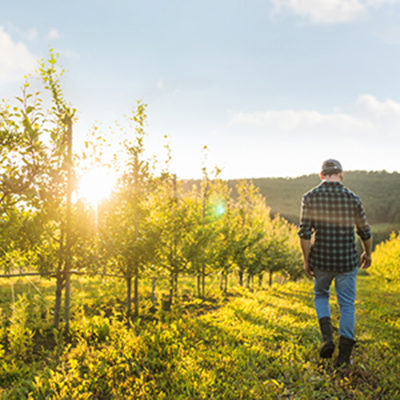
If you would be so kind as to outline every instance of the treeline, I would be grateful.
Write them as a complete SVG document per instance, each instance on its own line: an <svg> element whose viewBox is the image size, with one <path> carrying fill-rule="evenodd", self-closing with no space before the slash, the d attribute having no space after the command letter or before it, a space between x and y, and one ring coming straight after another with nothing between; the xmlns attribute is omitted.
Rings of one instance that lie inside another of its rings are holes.
<svg viewBox="0 0 400 400"><path fill-rule="evenodd" d="M388 239L393 231L398 232L400 228L400 202L396 201L400 194L400 174L396 172L390 173L383 171L345 171L343 183L361 197L366 211L368 220L371 225L374 238L374 245ZM280 215L292 224L298 225L299 221L300 206L302 195L320 183L320 176L315 174L291 178L259 178L249 179L259 190L266 200L271 210L272 215ZM228 184L235 198L237 194L235 187L239 180L228 180ZM187 180L183 185L188 188L197 183L197 180ZM360 242L357 246L361 249Z"/></svg>
<svg viewBox="0 0 400 400"><path fill-rule="evenodd" d="M371 224L395 223L400 224L400 203L398 199L400 196L400 173L395 172L391 173L384 171L345 171L343 183L350 189L359 195L362 200L367 213L368 218ZM252 182L260 189L260 193L265 197L271 209L272 213L279 213L290 221L297 224L299 219L300 205L302 195L313 187L320 183L320 179L318 174L313 174L294 178L260 178L252 179ZM234 180L228 182L232 188L238 182Z"/></svg>
<svg viewBox="0 0 400 400"><path fill-rule="evenodd" d="M146 106L139 102L130 116L131 130L124 139L121 152L114 155L111 167L119 173L119 179L110 198L95 208L83 200L74 200L80 168L89 161L94 165L104 165L102 157L106 140L98 130L94 129L81 154L74 153L72 147L75 110L64 98L55 55L51 52L49 60L42 62L39 70L47 97L44 101L40 92L31 93L28 82L14 107L3 99L0 110L0 156L2 160L0 174L0 268L7 274L35 270L46 276L56 278L54 313L54 325L58 329L63 319L67 330L69 326L72 272L90 274L117 275L126 281L126 304L128 321L139 314L140 283L143 278L153 279L153 292L156 287L156 279L168 279L169 293L165 302L170 305L177 299L179 280L183 275L195 279L198 297L204 297L206 278L211 275L220 274L222 291L228 290L228 276L235 274L241 285L251 285L256 277L261 282L264 274L268 273L271 282L272 274L279 271L291 278L296 278L301 272L301 260L295 228L280 217L273 218L263 196L251 182L241 182L235 185L236 196L231 196L232 189L220 179L217 171L212 177L204 167L202 181L184 191L181 182L169 171L170 151L167 145L168 158L160 173L156 173L155 161L145 158L145 140ZM64 319L61 311L64 298Z"/></svg>

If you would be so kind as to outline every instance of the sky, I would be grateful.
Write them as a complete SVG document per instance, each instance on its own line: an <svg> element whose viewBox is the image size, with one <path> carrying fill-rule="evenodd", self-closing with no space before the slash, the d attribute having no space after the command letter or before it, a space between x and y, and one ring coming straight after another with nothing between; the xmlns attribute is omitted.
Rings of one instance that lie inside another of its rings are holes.
<svg viewBox="0 0 400 400"><path fill-rule="evenodd" d="M78 151L93 124L99 124L104 135L115 141L110 133L117 124L125 126L127 117L139 99L148 105L145 147L149 153L165 158L165 134L172 149L172 171L182 178L199 178L204 164L211 170L216 166L222 169L223 179L280 176L292 177L319 172L323 159L337 158L346 170L400 170L400 0L152 0L80 1L16 0L2 4L0 18L0 98L12 98L20 94L25 74L34 74L38 59L48 56L50 47L60 53L59 62L66 70L62 83L66 98L78 111L78 120L74 128L74 142Z"/></svg>

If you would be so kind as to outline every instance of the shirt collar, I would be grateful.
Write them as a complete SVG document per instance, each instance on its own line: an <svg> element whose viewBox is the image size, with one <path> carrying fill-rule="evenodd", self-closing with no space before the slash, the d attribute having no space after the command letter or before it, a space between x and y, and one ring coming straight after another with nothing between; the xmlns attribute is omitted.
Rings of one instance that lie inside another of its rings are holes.
<svg viewBox="0 0 400 400"><path fill-rule="evenodd" d="M322 180L321 185L334 186L342 186L343 184L342 182L330 181L323 181Z"/></svg>

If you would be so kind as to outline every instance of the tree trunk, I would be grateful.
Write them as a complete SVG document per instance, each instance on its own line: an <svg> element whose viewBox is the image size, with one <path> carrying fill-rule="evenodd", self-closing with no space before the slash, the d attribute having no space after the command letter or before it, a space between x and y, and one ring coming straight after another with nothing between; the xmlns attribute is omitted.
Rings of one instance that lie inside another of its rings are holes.
<svg viewBox="0 0 400 400"><path fill-rule="evenodd" d="M260 273L258 276L259 280L258 281L258 286L261 287L262 287L263 279L263 273Z"/></svg>
<svg viewBox="0 0 400 400"><path fill-rule="evenodd" d="M65 233L66 237L65 260L64 270L65 286L65 328L68 333L69 329L70 307L70 296L71 290L70 285L71 285L70 281L71 259L72 258L71 251L72 242L71 221L71 209L72 187L72 121L71 117L67 117L65 121L67 130L67 188L66 211L66 224Z"/></svg>
<svg viewBox="0 0 400 400"><path fill-rule="evenodd" d="M61 272L64 258L64 230L62 226L60 237L60 244L58 252L58 262L56 270L56 291L55 296L54 319L54 325L55 329L59 330L59 325L61 310L62 297L63 283L63 277Z"/></svg>
<svg viewBox="0 0 400 400"><path fill-rule="evenodd" d="M199 272L196 277L197 296L199 298L201 298L201 277L200 272Z"/></svg>
<svg viewBox="0 0 400 400"><path fill-rule="evenodd" d="M134 278L134 312L135 318L137 318L139 314L139 283L138 270Z"/></svg>
<svg viewBox="0 0 400 400"><path fill-rule="evenodd" d="M151 297L152 309L154 310L156 307L156 286L157 278L153 278L152 281Z"/></svg>
<svg viewBox="0 0 400 400"><path fill-rule="evenodd" d="M174 275L174 297L177 298L178 296L178 273L177 271Z"/></svg>
<svg viewBox="0 0 400 400"><path fill-rule="evenodd" d="M132 283L132 279L130 276L126 278L127 288L127 324L129 328L131 325L131 299Z"/></svg>
<svg viewBox="0 0 400 400"><path fill-rule="evenodd" d="M273 271L269 271L269 286L272 286L272 283Z"/></svg>
<svg viewBox="0 0 400 400"><path fill-rule="evenodd" d="M250 274L247 274L246 283L246 288L248 289L250 288L250 284L251 276Z"/></svg>
<svg viewBox="0 0 400 400"><path fill-rule="evenodd" d="M227 293L228 287L228 272L226 272L224 273L225 279L225 283L224 292Z"/></svg>
<svg viewBox="0 0 400 400"><path fill-rule="evenodd" d="M65 307L65 329L67 333L69 331L70 309L71 286L71 279L70 268L67 269L67 266L65 269L65 297L64 301Z"/></svg>
<svg viewBox="0 0 400 400"><path fill-rule="evenodd" d="M238 273L239 279L239 285L242 286L243 286L243 271L241 268Z"/></svg>
<svg viewBox="0 0 400 400"><path fill-rule="evenodd" d="M202 222L203 226L205 225L206 221L206 214L208 195L208 179L206 173L203 177L204 180L205 178L205 183L204 187L202 203ZM204 265L203 265L200 270L201 276L201 298L205 298L205 269Z"/></svg>
<svg viewBox="0 0 400 400"><path fill-rule="evenodd" d="M63 287L62 282L61 270L60 266L57 267L56 278L56 290L55 297L54 318L54 326L57 331L59 328L59 324L61 309L62 295L62 291Z"/></svg>
<svg viewBox="0 0 400 400"><path fill-rule="evenodd" d="M202 298L205 298L205 268L203 265L201 272L202 272L201 277L202 294Z"/></svg>
<svg viewBox="0 0 400 400"><path fill-rule="evenodd" d="M134 158L134 196L133 200L134 220L134 239L135 243L138 239L139 231L138 195L139 179L140 164L138 158L138 153L135 153ZM134 265L134 311L135 317L137 317L139 313L138 286L138 280L139 272L138 265Z"/></svg>
<svg viewBox="0 0 400 400"><path fill-rule="evenodd" d="M174 278L172 270L170 274L169 285L170 286L169 289L170 289L169 298L170 303L172 306L174 299Z"/></svg>

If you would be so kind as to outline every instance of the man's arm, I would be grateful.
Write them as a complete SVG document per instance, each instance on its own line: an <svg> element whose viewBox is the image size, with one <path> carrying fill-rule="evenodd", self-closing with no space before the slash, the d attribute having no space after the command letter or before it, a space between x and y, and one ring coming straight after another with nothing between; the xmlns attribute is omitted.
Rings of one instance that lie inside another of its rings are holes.
<svg viewBox="0 0 400 400"><path fill-rule="evenodd" d="M372 250L372 236L365 240L361 240L362 246L364 251L362 255L361 256L361 260L362 264L361 267L362 269L366 269L371 266L372 260L371 256Z"/></svg>
<svg viewBox="0 0 400 400"><path fill-rule="evenodd" d="M308 262L311 249L311 239L313 231L313 225L312 220L311 211L307 203L305 196L304 195L301 203L300 222L300 228L298 234L300 238L300 244L303 255L304 265L304 269L307 275L314 278L314 273L310 267Z"/></svg>
<svg viewBox="0 0 400 400"><path fill-rule="evenodd" d="M312 270L309 265L308 261L311 248L311 240L307 239L300 238L300 243L303 255L304 267L305 272L308 276L313 277L315 276Z"/></svg>
<svg viewBox="0 0 400 400"><path fill-rule="evenodd" d="M364 252L361 256L361 268L365 269L369 267L372 261L371 257L372 249L372 238L371 229L367 221L365 211L360 200L357 205L356 221L357 233L359 235Z"/></svg>

